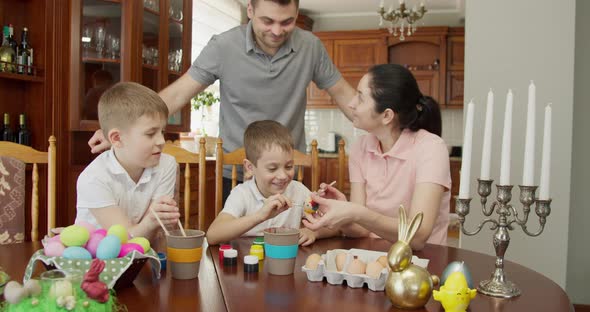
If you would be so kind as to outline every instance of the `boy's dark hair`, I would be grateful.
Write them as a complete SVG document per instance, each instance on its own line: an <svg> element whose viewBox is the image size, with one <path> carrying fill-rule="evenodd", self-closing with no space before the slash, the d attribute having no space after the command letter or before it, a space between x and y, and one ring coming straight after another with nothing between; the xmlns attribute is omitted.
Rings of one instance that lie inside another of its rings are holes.
<svg viewBox="0 0 590 312"><path fill-rule="evenodd" d="M282 6L284 6L288 5L292 2L294 2L297 8L299 8L299 0L261 0L264 1L270 1L278 4ZM251 0L252 7L255 8L259 0Z"/></svg>
<svg viewBox="0 0 590 312"><path fill-rule="evenodd" d="M119 82L105 91L100 98L98 105L98 117L101 128L106 137L108 137L108 132L114 128L125 128L133 124L136 120L145 115L154 116L160 116L166 119L168 118L168 109L165 103L156 92L144 86L134 82Z"/></svg>
<svg viewBox="0 0 590 312"><path fill-rule="evenodd" d="M422 95L415 78L411 72L406 68L397 64L380 64L369 69L369 73L371 77L370 85L372 98L375 100L375 109L377 113L382 113L388 108L393 110L398 117L401 129L409 129L413 131L424 129L441 137L442 129L442 121L439 105L432 97Z"/></svg>
<svg viewBox="0 0 590 312"><path fill-rule="evenodd" d="M273 120L262 120L250 123L244 133L244 146L247 159L255 165L263 152L269 149L274 145L279 147L285 151L294 151L294 143L290 131L283 125Z"/></svg>

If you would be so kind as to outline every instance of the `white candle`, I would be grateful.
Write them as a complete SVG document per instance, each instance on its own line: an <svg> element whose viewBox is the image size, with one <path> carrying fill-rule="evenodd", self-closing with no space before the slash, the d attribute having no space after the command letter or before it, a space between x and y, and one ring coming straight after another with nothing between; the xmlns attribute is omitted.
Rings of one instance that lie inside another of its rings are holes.
<svg viewBox="0 0 590 312"><path fill-rule="evenodd" d="M469 198L470 189L470 170L471 164L472 144L473 130L474 108L474 104L471 100L467 106L466 120L464 134L464 139L462 151L462 159L460 175L460 182L459 197L457 198L464 199Z"/></svg>
<svg viewBox="0 0 590 312"><path fill-rule="evenodd" d="M551 158L551 134L552 112L551 103L545 107L544 133L543 137L542 164L541 171L540 186L539 199L544 200L549 199L549 189Z"/></svg>
<svg viewBox="0 0 590 312"><path fill-rule="evenodd" d="M535 96L536 88L533 82L531 81L528 91L528 101L527 118L525 142L524 167L523 168L523 180L522 184L526 186L530 186L534 185L535 145L535 127L536 101Z"/></svg>
<svg viewBox="0 0 590 312"><path fill-rule="evenodd" d="M502 145L501 164L500 185L510 185L510 170L511 138L512 117L513 95L511 90L509 89L507 96L506 105L504 124Z"/></svg>
<svg viewBox="0 0 590 312"><path fill-rule="evenodd" d="M490 180L491 152L492 133L493 115L493 105L494 99L492 89L488 93L485 120L484 133L482 155L482 163L480 175L480 179L485 180Z"/></svg>
<svg viewBox="0 0 590 312"><path fill-rule="evenodd" d="M380 8L383 8L384 6L384 0L381 0L380 3Z"/></svg>

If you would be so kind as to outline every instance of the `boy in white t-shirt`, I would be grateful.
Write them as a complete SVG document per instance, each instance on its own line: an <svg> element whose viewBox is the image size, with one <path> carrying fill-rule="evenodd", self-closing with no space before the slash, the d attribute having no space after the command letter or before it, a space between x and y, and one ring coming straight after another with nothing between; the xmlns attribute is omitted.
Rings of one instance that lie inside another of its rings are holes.
<svg viewBox="0 0 590 312"><path fill-rule="evenodd" d="M240 236L261 236L263 230L270 227L281 227L300 228L303 213L301 205L292 206L309 200L310 190L298 181L293 181L295 170L293 156L294 147L292 138L288 129L276 121L268 120L252 122L244 132L244 146L246 154L244 161L244 169L246 173L252 174L253 178L238 185L232 190L226 201L223 209L212 223L207 232L207 239L209 244L213 245L234 239ZM315 232L302 227L299 243L305 246L311 244L318 238L334 235L330 230L322 229Z"/></svg>
<svg viewBox="0 0 590 312"><path fill-rule="evenodd" d="M177 163L172 156L161 153L165 143L164 134L168 113L167 106L155 92L148 88L134 82L120 82L104 92L99 101L98 112L100 125L106 137L112 145L111 149L101 154L86 167L77 180L77 212L76 221L86 221L100 228L108 229L113 224L123 224L132 236L146 237L153 242L160 226L150 209L155 212L166 226L176 224L180 216L177 205L173 198L176 180Z"/></svg>

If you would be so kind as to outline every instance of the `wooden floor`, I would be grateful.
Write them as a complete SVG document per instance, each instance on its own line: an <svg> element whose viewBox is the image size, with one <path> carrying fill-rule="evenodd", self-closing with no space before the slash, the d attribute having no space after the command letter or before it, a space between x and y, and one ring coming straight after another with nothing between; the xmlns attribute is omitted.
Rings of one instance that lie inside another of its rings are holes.
<svg viewBox="0 0 590 312"><path fill-rule="evenodd" d="M590 312L590 305L578 305L574 304L574 308L575 312Z"/></svg>

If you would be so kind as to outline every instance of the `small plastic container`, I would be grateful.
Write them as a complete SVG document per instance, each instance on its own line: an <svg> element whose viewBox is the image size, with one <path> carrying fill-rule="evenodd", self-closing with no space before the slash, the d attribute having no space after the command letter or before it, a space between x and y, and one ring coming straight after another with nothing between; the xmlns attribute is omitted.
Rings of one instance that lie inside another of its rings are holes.
<svg viewBox="0 0 590 312"><path fill-rule="evenodd" d="M258 237L256 237L253 242L254 245L260 245L264 246L265 242L264 241L264 237L260 236Z"/></svg>
<svg viewBox="0 0 590 312"><path fill-rule="evenodd" d="M224 258L224 251L230 249L232 249L232 246L228 244L222 244L224 245L220 245L219 250L219 262L222 263Z"/></svg>
<svg viewBox="0 0 590 312"><path fill-rule="evenodd" d="M251 255L246 255L248 256L244 256L244 272L247 273L255 273L259 272L259 260L257 256Z"/></svg>
<svg viewBox="0 0 590 312"><path fill-rule="evenodd" d="M253 255L258 257L259 261L265 260L264 259L264 249L263 245L252 245L250 249L250 255Z"/></svg>
<svg viewBox="0 0 590 312"><path fill-rule="evenodd" d="M225 249L224 252L223 265L226 266L233 266L237 265L237 250L233 249Z"/></svg>
<svg viewBox="0 0 590 312"><path fill-rule="evenodd" d="M167 261L167 257L165 253L161 252L158 252L157 254L160 262L161 268L161 270L166 270Z"/></svg>

